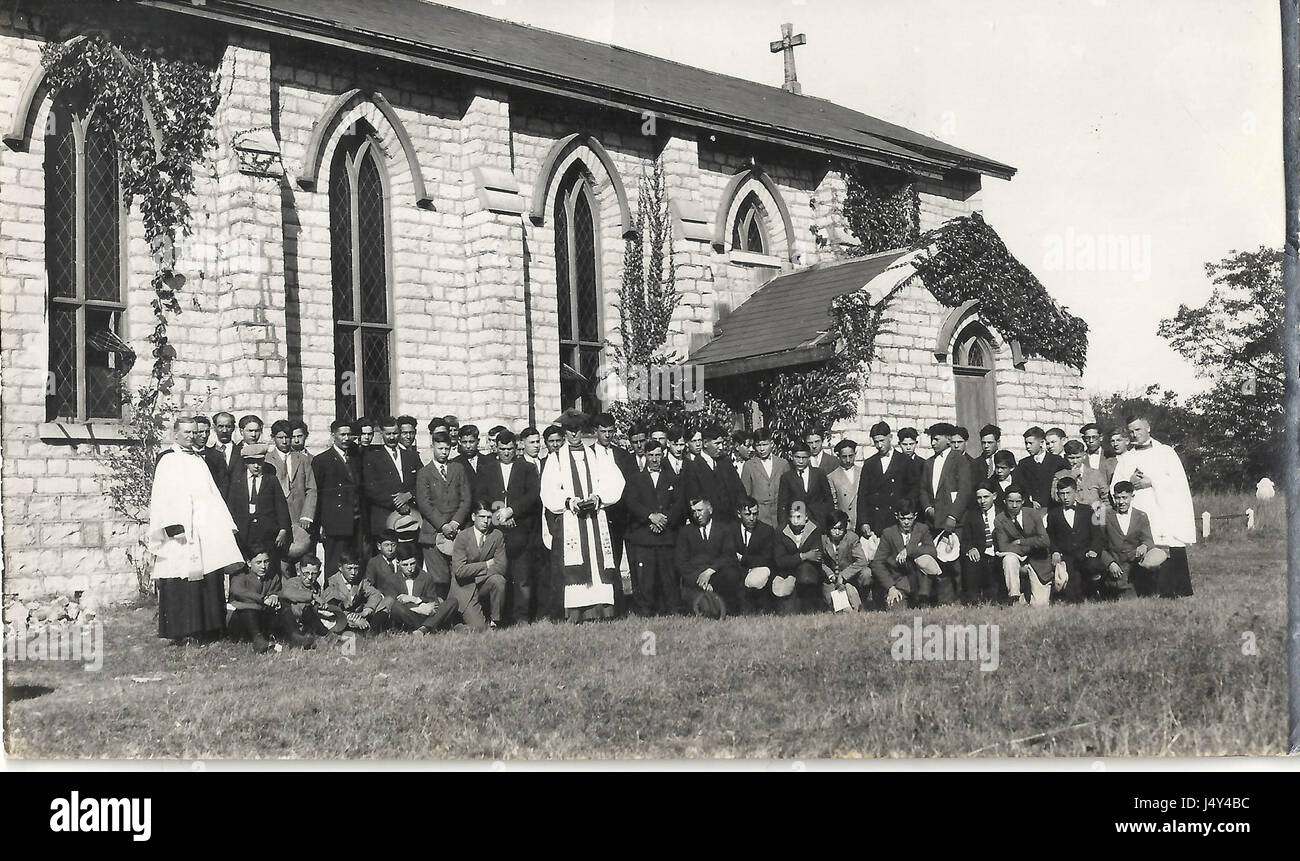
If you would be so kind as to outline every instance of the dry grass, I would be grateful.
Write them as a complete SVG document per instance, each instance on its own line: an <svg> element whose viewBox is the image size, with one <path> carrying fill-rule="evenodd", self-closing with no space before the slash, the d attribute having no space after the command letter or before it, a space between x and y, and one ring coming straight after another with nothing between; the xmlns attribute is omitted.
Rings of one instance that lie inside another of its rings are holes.
<svg viewBox="0 0 1300 861"><path fill-rule="evenodd" d="M1283 537L1269 526L1251 535L1222 532L1189 553L1197 594L1190 599L1076 607L971 610L955 607L922 612L926 624L994 622L1000 626L1000 667L985 673L969 662L895 662L890 655L892 625L911 622L913 613L733 619L713 624L690 619L636 620L574 628L544 624L487 635L450 634L424 640L388 635L359 641L353 657L332 649L256 656L246 644L175 648L156 641L152 610L124 610L105 615L105 667L98 673L59 663L7 663L5 727L9 754L20 757L331 758L473 758L866 757L1055 755L1078 756L1276 754L1284 750L1286 693ZM1258 654L1243 654L1244 632L1253 634ZM644 654L646 631L654 633L655 654Z"/></svg>

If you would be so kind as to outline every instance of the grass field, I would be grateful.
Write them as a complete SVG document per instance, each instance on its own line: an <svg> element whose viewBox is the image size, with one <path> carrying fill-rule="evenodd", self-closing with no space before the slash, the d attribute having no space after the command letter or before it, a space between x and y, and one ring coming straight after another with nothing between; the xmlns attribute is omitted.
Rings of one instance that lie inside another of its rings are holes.
<svg viewBox="0 0 1300 861"><path fill-rule="evenodd" d="M998 624L999 666L985 673L972 661L895 661L891 627L912 624L913 611L707 621L631 619L575 628L545 624L481 635L453 633L425 639L386 635L356 641L355 655L337 646L257 656L246 643L174 648L157 641L153 609L118 609L103 614L105 659L101 672L85 672L78 663L5 663L5 743L9 756L63 758L662 758L681 757L1170 756L1283 753L1286 715L1284 516L1278 499L1255 534L1231 523L1189 553L1196 595L1190 599L1069 607L970 610L958 607L920 611L924 624ZM1214 513L1243 511L1245 497L1213 499Z"/></svg>

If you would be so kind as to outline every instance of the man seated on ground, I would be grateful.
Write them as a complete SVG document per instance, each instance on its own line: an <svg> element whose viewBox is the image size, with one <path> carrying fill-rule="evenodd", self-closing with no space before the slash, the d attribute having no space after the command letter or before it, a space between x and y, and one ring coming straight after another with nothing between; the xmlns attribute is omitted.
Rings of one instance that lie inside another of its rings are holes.
<svg viewBox="0 0 1300 861"><path fill-rule="evenodd" d="M743 582L740 600L742 611L746 613L769 610L773 607L771 584L776 534L773 528L759 519L759 504L753 497L743 496L737 507L737 523L734 534L736 555L743 577Z"/></svg>
<svg viewBox="0 0 1300 861"><path fill-rule="evenodd" d="M1050 600L1055 574L1050 559L1050 543L1043 525L1037 513L1025 507L1025 495L1018 484L1013 483L1005 493L1006 511L997 518L995 530L995 546L1003 564L1003 571L1009 602L1014 605L1023 604L1022 577L1028 582L1031 602L1038 607L1046 607Z"/></svg>
<svg viewBox="0 0 1300 861"><path fill-rule="evenodd" d="M393 569L369 567L367 574L368 580L373 572L377 578L370 581L384 596L384 604L381 610L391 627L403 631L413 631L421 635L435 631L451 614L451 608L442 606L443 602L438 599L438 589L431 571L417 571L418 557L417 552L407 546L396 549Z"/></svg>
<svg viewBox="0 0 1300 861"><path fill-rule="evenodd" d="M330 631L315 612L307 612L308 606L319 610L322 606L321 561L314 555L307 555L298 561L296 576L283 581L279 596L282 610L288 613L295 632L310 635L323 635Z"/></svg>
<svg viewBox="0 0 1300 861"><path fill-rule="evenodd" d="M1155 545L1149 519L1143 511L1131 507L1135 489L1131 482L1121 481L1112 486L1111 492L1114 508L1106 509L1102 561L1105 571L1102 581L1101 596L1108 598L1124 598L1155 594L1158 571L1167 558L1166 552Z"/></svg>
<svg viewBox="0 0 1300 861"><path fill-rule="evenodd" d="M396 563L395 559L398 549L398 542L396 532L391 529L386 529L375 537L377 553L369 559L365 571L365 580L377 588L380 579L393 576L396 570Z"/></svg>
<svg viewBox="0 0 1300 861"><path fill-rule="evenodd" d="M312 639L299 634L290 614L282 609L279 595L281 584L280 574L272 572L270 549L264 545L255 544L250 549L245 569L231 577L229 598L230 614L227 623L230 638L235 641L251 640L257 653L265 653L273 647L270 637L278 633L288 644L309 648L315 643Z"/></svg>
<svg viewBox="0 0 1300 861"><path fill-rule="evenodd" d="M942 573L930 531L924 523L918 523L917 503L909 496L896 501L894 509L896 524L884 529L871 566L875 606L886 610L904 606L907 598L918 595L922 577L939 578Z"/></svg>
<svg viewBox="0 0 1300 861"><path fill-rule="evenodd" d="M689 499L689 509L692 522L682 527L678 533L674 559L685 608L696 615L719 619L738 607L743 576L737 559L731 531L726 525L713 522L712 505L707 498Z"/></svg>
<svg viewBox="0 0 1300 861"><path fill-rule="evenodd" d="M849 518L846 512L840 511L833 515L829 531L822 539L822 567L824 578L822 590L826 605L834 612L846 609L861 610L859 587L865 588L869 586L869 564L863 553L861 544L857 536L849 530Z"/></svg>
<svg viewBox="0 0 1300 861"><path fill-rule="evenodd" d="M996 505L999 489L993 480L986 480L978 485L975 492L976 505L967 512L961 537L961 543L964 550L962 562L965 604L972 605L984 602L997 602L1002 596L1003 588L1002 564L995 547L994 537L999 513Z"/></svg>
<svg viewBox="0 0 1300 861"><path fill-rule="evenodd" d="M1065 600L1078 601L1096 596L1103 572L1101 554L1104 548L1104 529L1093 522L1094 508L1077 500L1074 476L1065 476L1058 481L1057 491L1060 507L1049 510L1046 525L1056 582L1066 580L1060 594Z"/></svg>
<svg viewBox="0 0 1300 861"><path fill-rule="evenodd" d="M311 624L322 624L333 633L342 633L349 630L367 632L372 630L372 617L383 607L384 597L376 588L363 577L361 565L357 557L349 551L340 554L339 571L331 577L321 597L321 603L325 606L323 610L309 608L304 612L312 614Z"/></svg>
<svg viewBox="0 0 1300 861"><path fill-rule="evenodd" d="M471 516L473 528L460 531L453 545L451 570L452 580L448 598L456 603L456 611L471 630L497 629L501 621L506 588L505 574L507 566L504 536L500 530L492 528L493 513L490 501L479 499L472 506Z"/></svg>
<svg viewBox="0 0 1300 861"><path fill-rule="evenodd" d="M821 593L823 552L821 539L824 534L810 518L809 507L799 499L789 503L785 518L785 524L777 535L774 556L776 571L771 590L776 600L777 611L784 614L795 613L818 606L823 598Z"/></svg>

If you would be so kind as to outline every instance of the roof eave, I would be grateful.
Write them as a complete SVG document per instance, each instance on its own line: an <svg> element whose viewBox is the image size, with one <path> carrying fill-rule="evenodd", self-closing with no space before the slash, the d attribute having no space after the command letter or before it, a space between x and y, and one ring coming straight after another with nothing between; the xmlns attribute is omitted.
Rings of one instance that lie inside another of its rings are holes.
<svg viewBox="0 0 1300 861"><path fill-rule="evenodd" d="M1010 180L1016 168L985 160L920 155L911 158L846 141L813 135L654 98L538 70L350 28L305 17L253 6L241 11L239 2L225 4L219 9L211 5L192 6L188 0L137 0L137 5L189 15L262 32L303 39L347 50L357 50L458 74L470 74L498 83L576 99L634 112L653 110L663 119L718 132L734 134L937 179L956 169ZM897 141L898 146L916 146Z"/></svg>

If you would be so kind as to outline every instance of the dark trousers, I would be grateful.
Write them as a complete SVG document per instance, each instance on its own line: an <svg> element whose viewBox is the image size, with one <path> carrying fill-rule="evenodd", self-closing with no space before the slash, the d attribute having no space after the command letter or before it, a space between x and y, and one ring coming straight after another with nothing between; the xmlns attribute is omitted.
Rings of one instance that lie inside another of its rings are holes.
<svg viewBox="0 0 1300 861"><path fill-rule="evenodd" d="M359 520L353 533L346 535L321 535L321 542L324 554L323 578L327 581L338 569L339 556L345 551L349 551L360 556L361 542L359 538L360 525Z"/></svg>
<svg viewBox="0 0 1300 861"><path fill-rule="evenodd" d="M1068 577L1065 588L1061 591L1060 596L1063 600L1076 602L1097 597L1101 587L1104 570L1100 557L1088 557L1084 554L1072 555L1062 555Z"/></svg>
<svg viewBox="0 0 1300 861"><path fill-rule="evenodd" d="M507 545L507 575L508 593L506 597L504 614L513 623L528 623L534 619L534 584L536 565L536 552L531 543L522 543L513 548Z"/></svg>
<svg viewBox="0 0 1300 861"><path fill-rule="evenodd" d="M674 565L674 547L670 545L637 545L629 544L627 548L632 586L632 604L635 612L641 616L664 615L674 615L680 612L681 592Z"/></svg>
<svg viewBox="0 0 1300 861"><path fill-rule="evenodd" d="M276 610L267 607L262 609L242 608L233 611L228 622L228 634L231 639L237 641L251 640L255 643L265 640L274 634L294 642L300 639L297 622L287 606Z"/></svg>
<svg viewBox="0 0 1300 861"><path fill-rule="evenodd" d="M928 575L922 572L917 575L917 588L914 595L917 606L930 603L941 604L953 603L956 599L958 590L957 585L956 567L957 563L940 563L941 575L936 577Z"/></svg>
<svg viewBox="0 0 1300 861"><path fill-rule="evenodd" d="M450 564L449 558L441 553L434 545L421 543L419 546L422 554L424 570L429 571L432 576L439 598L445 598L449 591L451 579Z"/></svg>
<svg viewBox="0 0 1300 861"><path fill-rule="evenodd" d="M728 614L735 612L740 605L740 592L743 587L743 574L738 566L727 565L714 571L709 583L713 590L723 601ZM688 610L694 606L696 600L704 591L698 584L699 571L682 575L680 581L682 603Z"/></svg>
<svg viewBox="0 0 1300 861"><path fill-rule="evenodd" d="M1000 557L984 555L981 551L980 561L976 562L971 561L968 556L962 555L960 562L963 572L964 599L967 604L976 604L986 601L999 601L1005 591Z"/></svg>

